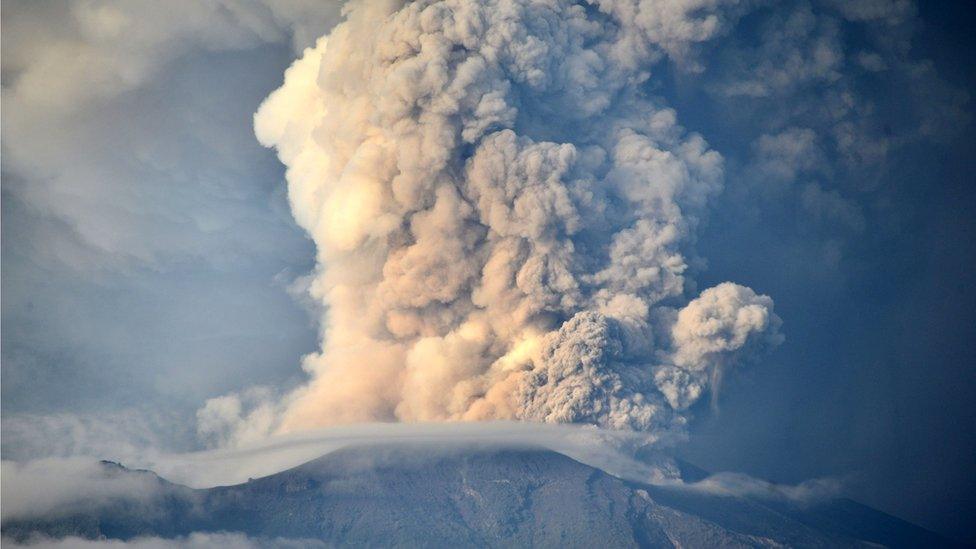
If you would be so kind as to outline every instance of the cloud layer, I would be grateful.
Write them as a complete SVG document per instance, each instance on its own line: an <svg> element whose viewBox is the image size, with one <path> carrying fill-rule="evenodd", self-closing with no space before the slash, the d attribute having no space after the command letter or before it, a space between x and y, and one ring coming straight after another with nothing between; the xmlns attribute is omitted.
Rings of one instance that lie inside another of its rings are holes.
<svg viewBox="0 0 976 549"><path fill-rule="evenodd" d="M98 462L89 458L49 458L19 462L3 461L3 520L22 520L34 517L56 517L103 506L127 505L147 517L165 511L167 498L183 493L180 487L163 482L155 473L168 481L195 488L234 485L283 471L343 448L374 445L410 447L410 455L441 454L461 450L546 448L625 480L723 495L783 500L802 503L835 496L840 484L825 480L810 481L796 486L775 485L745 475L724 473L686 484L675 461L649 446L646 432L601 429L594 426L495 421L489 422L363 424L300 432L263 439L234 448L185 453L132 456L124 469L114 463ZM152 471L132 471L143 467Z"/></svg>

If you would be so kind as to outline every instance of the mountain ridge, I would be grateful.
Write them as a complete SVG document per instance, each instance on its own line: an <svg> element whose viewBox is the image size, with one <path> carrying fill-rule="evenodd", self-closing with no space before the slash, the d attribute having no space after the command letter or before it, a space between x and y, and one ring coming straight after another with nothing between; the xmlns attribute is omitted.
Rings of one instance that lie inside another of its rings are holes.
<svg viewBox="0 0 976 549"><path fill-rule="evenodd" d="M108 475L152 474L159 480L158 491L137 505L123 498L58 516L4 521L3 536L22 541L37 533L55 537L74 535L87 538L130 539L143 536L177 537L196 532L239 532L259 538L313 539L336 545L457 546L492 547L504 546L717 547L769 547L787 545L799 547L956 546L949 539L842 498L808 507L744 497L714 495L627 481L548 449L527 446L373 445L342 448L288 470L234 485L197 490L170 482L149 471L130 470L119 464L103 461Z"/></svg>

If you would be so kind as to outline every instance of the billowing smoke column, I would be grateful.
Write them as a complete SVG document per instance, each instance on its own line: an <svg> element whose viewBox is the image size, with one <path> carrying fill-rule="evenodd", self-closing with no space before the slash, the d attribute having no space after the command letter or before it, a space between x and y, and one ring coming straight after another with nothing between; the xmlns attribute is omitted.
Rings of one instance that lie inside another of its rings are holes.
<svg viewBox="0 0 976 549"><path fill-rule="evenodd" d="M684 410L707 392L714 379L743 355L780 341L772 300L736 283L719 284L688 301L687 263L682 252L709 200L721 190L722 159L702 138L678 127L675 113L645 95L651 67L667 55L678 60L692 44L718 31L715 2L575 2L555 0L460 0L401 2L368 0L347 5L346 19L287 71L284 84L267 99L254 119L260 142L276 148L286 166L290 200L296 220L313 238L319 255L310 293L325 306L322 349L304 360L312 380L286 399L279 427L284 430L364 420L420 421L510 419L549 422L584 422L617 429L680 433Z"/></svg>

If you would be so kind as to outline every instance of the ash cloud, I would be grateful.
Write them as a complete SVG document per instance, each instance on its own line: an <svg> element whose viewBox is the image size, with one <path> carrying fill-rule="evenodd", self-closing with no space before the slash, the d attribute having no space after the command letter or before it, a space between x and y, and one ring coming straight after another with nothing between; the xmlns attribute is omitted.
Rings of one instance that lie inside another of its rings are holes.
<svg viewBox="0 0 976 549"><path fill-rule="evenodd" d="M255 131L262 144L276 149L287 170L289 198L295 218L316 243L318 263L309 293L324 307L321 351L304 358L310 382L271 406L278 411L271 432L361 421L517 420L582 423L661 434L683 434L687 409L709 391L725 369L781 340L772 300L738 284L725 283L695 295L687 251L710 201L722 190L723 158L700 136L682 129L675 112L648 95L643 86L663 59L692 67L695 45L719 34L736 13L722 2L678 3L527 1L349 2L345 20L304 53L255 115ZM231 395L201 411L209 419L225 417L228 430L246 433L249 415Z"/></svg>

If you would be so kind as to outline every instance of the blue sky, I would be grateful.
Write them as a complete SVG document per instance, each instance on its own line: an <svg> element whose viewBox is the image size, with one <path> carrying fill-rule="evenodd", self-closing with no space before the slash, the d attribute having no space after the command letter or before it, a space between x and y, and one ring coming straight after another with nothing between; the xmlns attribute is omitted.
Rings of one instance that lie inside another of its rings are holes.
<svg viewBox="0 0 976 549"><path fill-rule="evenodd" d="M974 540L976 434L974 356L976 309L974 192L972 11L966 3L913 4L881 1L749 3L721 13L723 27L685 53L660 60L641 92L673 110L684 129L700 134L724 158L724 191L710 202L688 256L700 291L730 279L773 297L785 340L776 350L725 376L717 398L694 405L689 441L677 450L709 470L736 470L788 484L823 476L841 477L854 498L943 532ZM192 422L207 399L259 385L287 391L306 382L300 359L319 348L318 306L304 293L317 249L291 217L280 161L254 139L253 115L301 50L339 21L338 6L275 1L214 11L190 1L164 14L156 3L123 5L124 33L109 12L118 5L4 3L3 7L2 386L4 459L148 447L183 450L201 446Z"/></svg>

